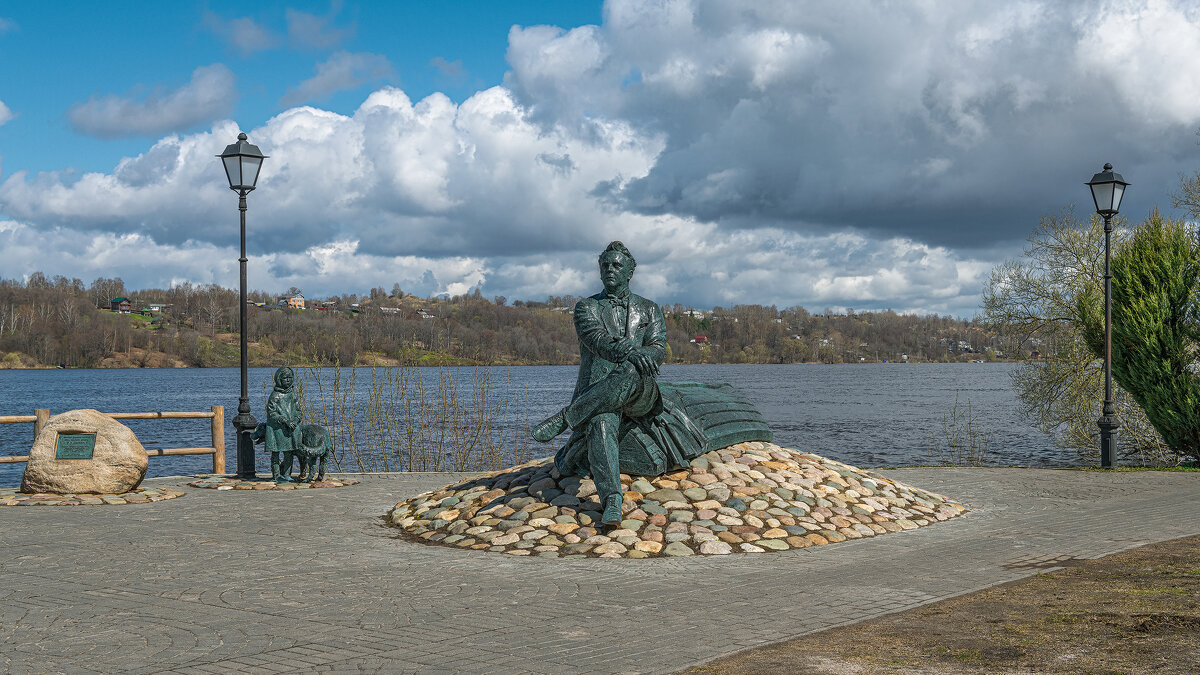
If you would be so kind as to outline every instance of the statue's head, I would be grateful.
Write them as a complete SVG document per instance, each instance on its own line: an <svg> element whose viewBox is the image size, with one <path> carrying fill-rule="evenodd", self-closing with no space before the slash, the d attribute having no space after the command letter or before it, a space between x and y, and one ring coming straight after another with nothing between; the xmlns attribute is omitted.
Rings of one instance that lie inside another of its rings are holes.
<svg viewBox="0 0 1200 675"><path fill-rule="evenodd" d="M274 385L276 390L283 391L288 391L292 390L294 384L295 378L292 368L284 366L277 369L274 374Z"/></svg>
<svg viewBox="0 0 1200 675"><path fill-rule="evenodd" d="M636 261L625 245L619 241L612 241L599 257L599 263L601 278L606 290L611 292L628 286L636 265Z"/></svg>

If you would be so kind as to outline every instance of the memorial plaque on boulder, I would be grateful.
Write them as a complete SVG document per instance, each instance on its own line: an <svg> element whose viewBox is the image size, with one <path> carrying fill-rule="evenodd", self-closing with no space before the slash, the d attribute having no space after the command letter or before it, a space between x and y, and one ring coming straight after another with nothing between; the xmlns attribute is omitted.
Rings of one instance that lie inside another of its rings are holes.
<svg viewBox="0 0 1200 675"><path fill-rule="evenodd" d="M148 467L148 458L143 447L128 427L95 410L83 409L70 411L51 417L32 446L20 490L26 493L78 494L121 494L135 489L143 479Z"/></svg>
<svg viewBox="0 0 1200 675"><path fill-rule="evenodd" d="M55 459L61 460L66 459L87 460L93 457L96 435L92 433L73 433L59 432L55 447Z"/></svg>

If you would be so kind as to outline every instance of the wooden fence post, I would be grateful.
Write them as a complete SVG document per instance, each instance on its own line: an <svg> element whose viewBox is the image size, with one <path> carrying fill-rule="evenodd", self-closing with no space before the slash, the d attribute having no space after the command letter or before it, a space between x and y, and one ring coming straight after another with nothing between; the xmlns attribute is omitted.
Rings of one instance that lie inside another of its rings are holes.
<svg viewBox="0 0 1200 675"><path fill-rule="evenodd" d="M212 447L214 448L213 463L213 473L219 475L225 473L225 447L223 406L211 406L211 410L213 414L211 421L211 425Z"/></svg>
<svg viewBox="0 0 1200 675"><path fill-rule="evenodd" d="M34 442L38 438L47 422L51 412L47 409L36 409L35 412L34 433Z"/></svg>

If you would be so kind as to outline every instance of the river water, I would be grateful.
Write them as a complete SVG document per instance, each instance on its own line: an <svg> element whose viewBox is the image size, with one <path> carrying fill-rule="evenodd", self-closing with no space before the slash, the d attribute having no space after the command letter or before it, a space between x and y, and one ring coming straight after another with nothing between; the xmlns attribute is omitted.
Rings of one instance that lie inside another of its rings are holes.
<svg viewBox="0 0 1200 675"><path fill-rule="evenodd" d="M728 382L741 389L761 410L780 445L813 452L861 467L893 466L936 461L930 442L942 436L943 423L958 399L960 410L970 403L978 432L990 435L993 463L1038 466L1069 466L1081 463L1074 453L1056 449L1050 439L1022 420L1008 379L1015 363L897 364L828 365L670 365L662 368L662 380L674 381ZM225 405L227 471L235 468L235 439L230 421L236 412L239 383L238 369L110 369L102 370L0 370L0 415L32 415L35 409L46 408L55 413L77 408L91 408L106 412L207 411L211 405ZM514 366L491 368L492 379L508 390L514 402L504 426L524 426L527 420L538 421L569 402L577 370L576 366ZM148 449L211 446L209 420L125 420ZM211 456L151 457L148 477L211 472ZM0 424L0 455L27 455L32 437L32 424ZM254 368L249 371L249 394L253 414L260 422L265 420L264 399L274 369ZM0 488L18 485L25 465L0 463ZM465 382L472 376L472 368L449 368L445 371ZM357 383L364 399L370 374L361 368ZM422 369L427 379L436 382L436 369ZM267 471L266 462L259 458L259 472ZM547 455L557 446L545 446Z"/></svg>

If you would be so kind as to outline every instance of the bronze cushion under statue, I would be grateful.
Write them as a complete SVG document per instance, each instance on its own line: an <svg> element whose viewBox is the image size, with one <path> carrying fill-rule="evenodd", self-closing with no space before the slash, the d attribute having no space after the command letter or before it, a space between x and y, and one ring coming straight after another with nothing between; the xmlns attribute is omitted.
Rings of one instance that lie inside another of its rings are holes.
<svg viewBox="0 0 1200 675"><path fill-rule="evenodd" d="M574 432L555 456L555 466L563 475L592 475L603 508L602 521L609 524L619 523L622 518L620 473L623 467L643 475L656 475L688 464L688 460L706 451L706 438L704 432L673 399L663 396L656 379L666 351L666 332L664 316L656 303L631 293L628 286L637 262L621 242L613 241L598 258L604 292L579 301L574 309L574 322L580 346L580 368L572 400L567 407L534 427L533 438L546 443L570 427Z"/></svg>

